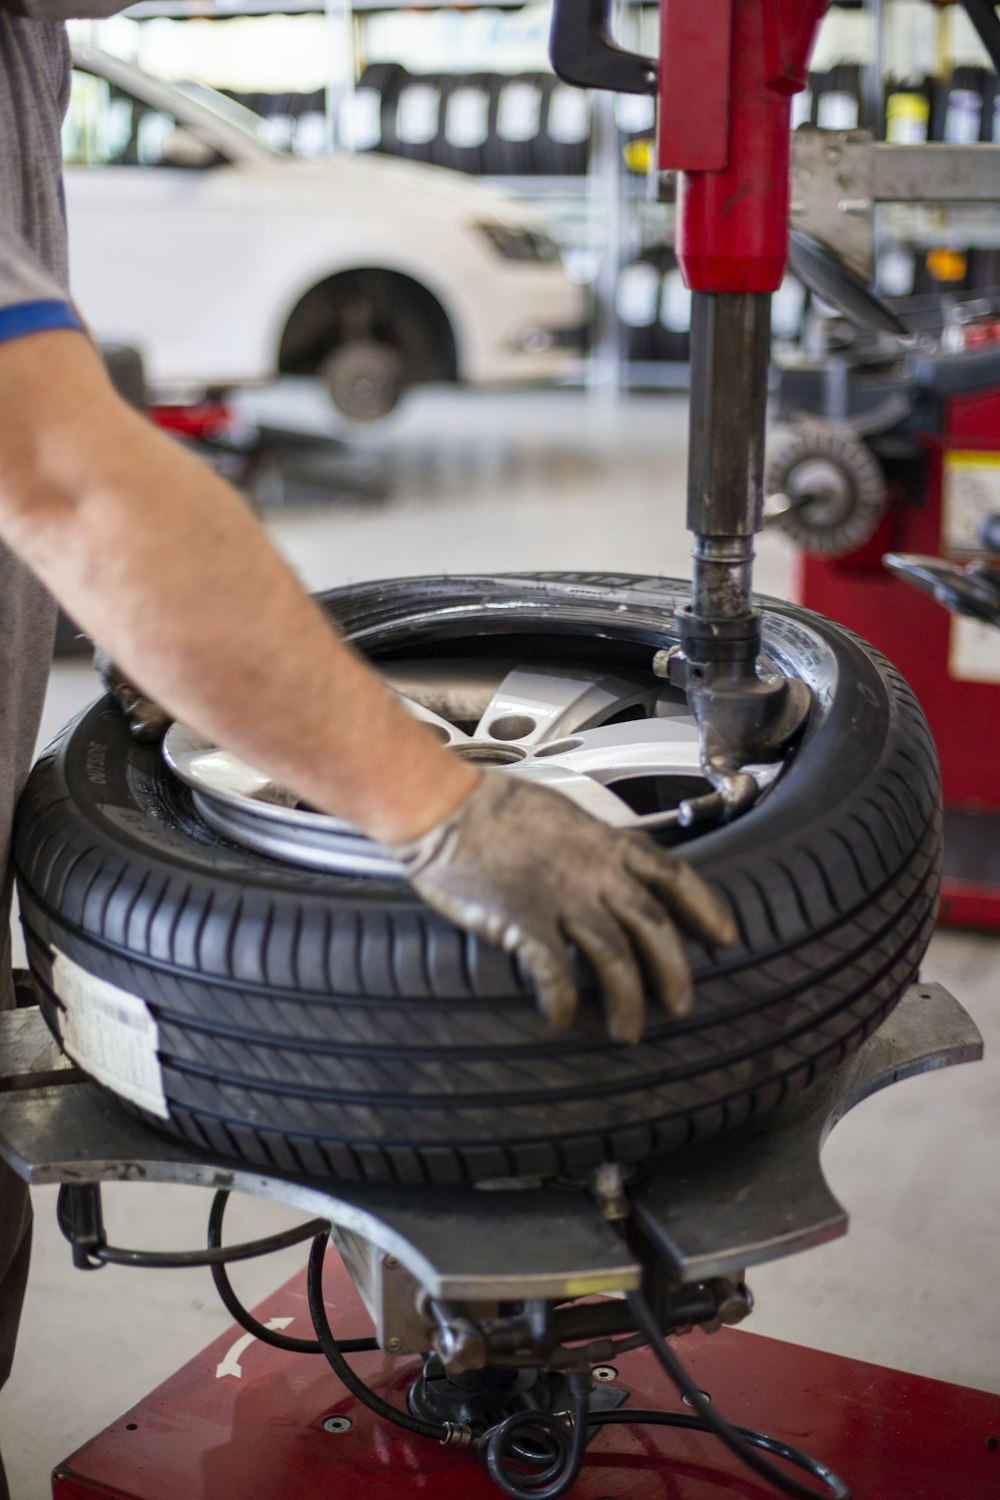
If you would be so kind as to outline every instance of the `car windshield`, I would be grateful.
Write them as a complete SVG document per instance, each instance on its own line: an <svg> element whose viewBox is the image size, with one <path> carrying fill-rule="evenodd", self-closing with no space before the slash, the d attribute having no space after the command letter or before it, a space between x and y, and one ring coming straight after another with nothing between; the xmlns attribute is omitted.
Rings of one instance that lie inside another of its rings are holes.
<svg viewBox="0 0 1000 1500"><path fill-rule="evenodd" d="M253 139L256 144L272 151L277 155L290 154L271 138L267 122L263 117L212 88L191 80L175 81L173 86L187 97L222 120L230 127Z"/></svg>

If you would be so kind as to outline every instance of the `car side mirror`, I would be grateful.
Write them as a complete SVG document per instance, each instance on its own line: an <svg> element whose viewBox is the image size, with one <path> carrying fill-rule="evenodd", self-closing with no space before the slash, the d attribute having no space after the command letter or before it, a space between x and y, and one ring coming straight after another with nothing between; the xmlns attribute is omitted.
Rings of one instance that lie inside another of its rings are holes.
<svg viewBox="0 0 1000 1500"><path fill-rule="evenodd" d="M191 131L183 127L176 127L167 137L163 143L160 155L160 164L168 167L188 169L204 169L217 164L221 159L215 148Z"/></svg>

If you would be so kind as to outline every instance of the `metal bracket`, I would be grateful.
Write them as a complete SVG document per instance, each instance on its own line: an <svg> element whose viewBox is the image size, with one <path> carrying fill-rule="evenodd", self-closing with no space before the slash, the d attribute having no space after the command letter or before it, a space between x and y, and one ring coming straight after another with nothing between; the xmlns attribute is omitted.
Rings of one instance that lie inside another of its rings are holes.
<svg viewBox="0 0 1000 1500"><path fill-rule="evenodd" d="M822 1147L833 1128L850 1110L888 1085L937 1069L982 1058L982 1037L968 1014L941 984L929 983L912 985L892 1014L856 1053L793 1100L740 1131L666 1157L632 1198L636 1218L678 1279L684 1282L734 1274L838 1238L848 1232L848 1213L826 1184L820 1163Z"/></svg>
<svg viewBox="0 0 1000 1500"><path fill-rule="evenodd" d="M801 126L792 135L790 225L831 249L847 267L869 283L874 275L874 210L878 203L915 203L952 204L1000 201L1000 144L955 145L944 143L899 145L877 142L869 130L829 131Z"/></svg>

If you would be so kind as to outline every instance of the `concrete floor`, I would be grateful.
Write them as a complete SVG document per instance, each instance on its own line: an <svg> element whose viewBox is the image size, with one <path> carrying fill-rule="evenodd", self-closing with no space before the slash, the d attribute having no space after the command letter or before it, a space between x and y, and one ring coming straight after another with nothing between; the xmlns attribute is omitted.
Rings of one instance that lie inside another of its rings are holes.
<svg viewBox="0 0 1000 1500"><path fill-rule="evenodd" d="M672 397L634 397L617 407L561 392L488 398L422 393L380 431L353 436L327 501L267 509L265 524L310 587L406 573L575 568L688 574L688 540L683 526L684 402ZM1000 948L991 937L942 932L933 941L923 973L947 985L974 1016L987 1038L986 1062L901 1084L861 1106L833 1133L823 1158L831 1185L852 1213L852 1233L835 1243L752 1273L757 1308L748 1327L767 1334L1000 1392L1000 1321L992 1302L1000 1229L1000 1009L996 995ZM0 1433L15 1500L45 1500L51 1467L229 1325L205 1271L148 1273L113 1268L91 1277L74 1271L54 1221L54 1191L36 1193L37 1241L21 1343L11 1385L0 1403ZM130 1186L107 1194L109 1233L116 1242L185 1248L202 1242L209 1198L200 1190ZM55 668L43 736L48 737L96 690L88 664L70 660ZM304 1260L296 1249L270 1261L237 1268L233 1280L251 1304L279 1284ZM761 591L784 594L791 558L780 537L762 538L756 578ZM242 1236L269 1231L291 1217L263 1203L236 1201L229 1231ZM304 427L330 425L325 408L301 385L272 397Z"/></svg>

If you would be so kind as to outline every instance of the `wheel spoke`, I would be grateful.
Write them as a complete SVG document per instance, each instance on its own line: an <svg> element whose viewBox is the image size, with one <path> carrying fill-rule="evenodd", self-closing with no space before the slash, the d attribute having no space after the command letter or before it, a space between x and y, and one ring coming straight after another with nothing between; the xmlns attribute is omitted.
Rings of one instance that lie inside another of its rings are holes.
<svg viewBox="0 0 1000 1500"><path fill-rule="evenodd" d="M416 699L404 693L397 692L396 696L409 714L424 723L435 732L445 745L453 746L470 741L470 736L455 725L442 715L423 705Z"/></svg>
<svg viewBox="0 0 1000 1500"><path fill-rule="evenodd" d="M554 758L546 760L528 760L507 768L506 774L541 784L567 797L588 813L612 827L631 826L636 822L636 814L623 799L607 786L583 772L574 770Z"/></svg>
<svg viewBox="0 0 1000 1500"><path fill-rule="evenodd" d="M651 678L649 686L613 676L598 676L581 668L577 673L571 668L516 668L506 674L495 690L475 731L474 738L479 742L492 740L528 746L554 741L605 721L615 713L636 705L653 703L661 689L661 685Z"/></svg>
<svg viewBox="0 0 1000 1500"><path fill-rule="evenodd" d="M697 726L685 711L677 715L632 721L580 731L567 740L565 748L556 748L534 763L556 765L565 772L588 777L605 785L630 777L701 777Z"/></svg>

